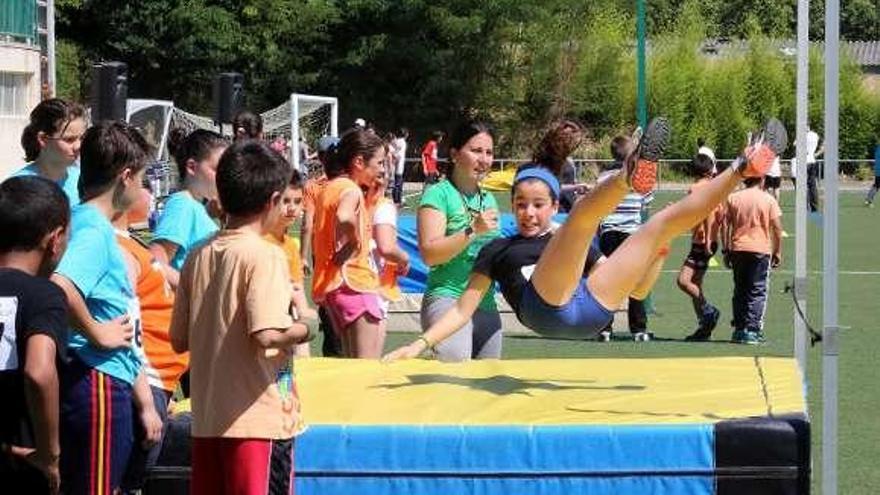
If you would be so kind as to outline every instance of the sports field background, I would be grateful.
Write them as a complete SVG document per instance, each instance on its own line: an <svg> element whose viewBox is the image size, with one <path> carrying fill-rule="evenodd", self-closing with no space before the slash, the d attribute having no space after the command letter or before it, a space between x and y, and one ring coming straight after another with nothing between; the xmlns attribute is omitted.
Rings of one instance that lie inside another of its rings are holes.
<svg viewBox="0 0 880 495"><path fill-rule="evenodd" d="M880 471L875 464L880 453L880 342L877 335L880 319L880 209L868 209L863 204L864 190L840 193L839 324L847 328L841 335L840 357L839 465L840 494L876 494L880 485ZM784 240L783 266L772 274L765 330L768 342L758 347L728 344L732 285L731 271L718 267L711 269L705 279L707 298L723 312L711 343L687 343L682 340L696 325L690 302L674 282L690 242L689 236L678 237L672 246L672 252L653 293L653 299L658 314L649 316L649 328L657 338L654 342L633 343L625 329L618 333L620 339L607 343L551 340L523 335L506 336L502 355L506 359L528 359L562 357L648 358L690 356L793 356L793 306L791 295L782 293L785 284L792 281L794 264L794 193L784 190L781 198L784 228L791 236ZM821 348L820 344L811 349L808 367L808 400L813 431L813 493L820 493L822 400L821 381ZM820 228L809 221L809 289L807 315L815 329L821 331L822 236ZM657 192L653 211L681 197L683 192ZM413 339L412 334L388 334L386 350ZM509 209L509 197L499 193L498 202L503 209ZM410 197L404 214L412 214L417 197ZM314 355L320 355L320 339L312 343Z"/></svg>

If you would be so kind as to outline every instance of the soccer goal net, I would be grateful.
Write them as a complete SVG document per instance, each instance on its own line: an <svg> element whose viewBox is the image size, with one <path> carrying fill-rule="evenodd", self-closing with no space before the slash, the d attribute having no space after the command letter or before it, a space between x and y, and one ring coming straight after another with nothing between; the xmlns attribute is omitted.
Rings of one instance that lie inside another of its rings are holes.
<svg viewBox="0 0 880 495"><path fill-rule="evenodd" d="M305 163L314 152L318 139L326 135L333 136L338 136L338 99L333 97L299 94L294 93L287 102L262 114L265 139L270 143L280 137L287 143L290 163L299 171L305 172Z"/></svg>

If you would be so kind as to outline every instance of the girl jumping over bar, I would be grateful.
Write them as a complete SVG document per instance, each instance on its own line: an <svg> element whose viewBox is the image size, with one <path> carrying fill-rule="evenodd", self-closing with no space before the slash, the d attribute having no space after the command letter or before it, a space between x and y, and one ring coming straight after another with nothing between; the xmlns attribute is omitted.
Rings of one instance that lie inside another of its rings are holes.
<svg viewBox="0 0 880 495"><path fill-rule="evenodd" d="M386 361L416 357L453 334L468 321L483 296L497 280L505 298L523 325L547 337L589 338L601 330L611 318L612 312L626 297L645 298L656 280L672 239L698 223L733 191L744 178L764 176L775 157L787 146L787 134L777 119L770 119L731 167L699 190L657 213L602 263L596 263L599 254L591 246L599 221L614 209L629 189L645 195L655 187L658 163L669 139L669 123L659 117L651 122L618 175L598 185L577 202L564 224L554 231L551 219L558 209L560 190L558 179L546 167L521 168L513 182L512 205L519 233L511 237L496 239L481 250L473 267L467 287L455 305L418 339L385 355Z"/></svg>

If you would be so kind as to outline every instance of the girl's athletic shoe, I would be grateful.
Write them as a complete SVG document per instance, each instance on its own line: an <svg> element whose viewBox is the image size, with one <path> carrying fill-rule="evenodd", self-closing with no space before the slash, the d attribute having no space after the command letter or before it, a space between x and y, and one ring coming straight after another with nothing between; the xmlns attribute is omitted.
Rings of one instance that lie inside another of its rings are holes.
<svg viewBox="0 0 880 495"><path fill-rule="evenodd" d="M771 118L765 124L762 130L746 150L745 159L739 170L743 177L761 177L765 175L772 165L773 161L784 151L788 143L787 131L781 122L775 118Z"/></svg>
<svg viewBox="0 0 880 495"><path fill-rule="evenodd" d="M643 195L650 193L656 187L657 181L658 162L662 157L670 138L670 128L668 119L659 117L652 120L648 125L638 143L636 159L629 165L628 178L632 190Z"/></svg>

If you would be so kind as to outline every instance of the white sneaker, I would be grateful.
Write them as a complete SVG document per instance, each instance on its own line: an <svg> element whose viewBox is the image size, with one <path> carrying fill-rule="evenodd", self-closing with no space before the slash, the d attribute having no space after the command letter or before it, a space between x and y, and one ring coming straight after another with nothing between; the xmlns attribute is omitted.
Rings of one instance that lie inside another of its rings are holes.
<svg viewBox="0 0 880 495"><path fill-rule="evenodd" d="M611 341L612 333L611 331L600 331L596 338L597 342L609 342Z"/></svg>
<svg viewBox="0 0 880 495"><path fill-rule="evenodd" d="M653 335L649 332L645 331L642 332L638 332L632 335L635 342L647 342L652 340L653 339Z"/></svg>

